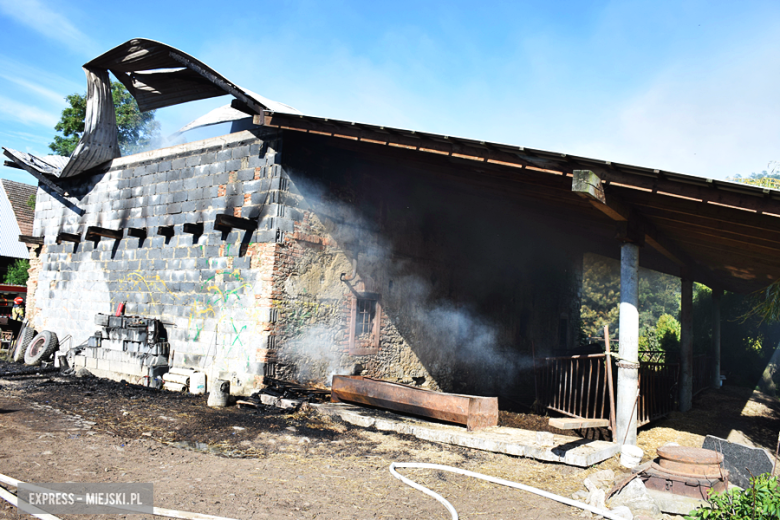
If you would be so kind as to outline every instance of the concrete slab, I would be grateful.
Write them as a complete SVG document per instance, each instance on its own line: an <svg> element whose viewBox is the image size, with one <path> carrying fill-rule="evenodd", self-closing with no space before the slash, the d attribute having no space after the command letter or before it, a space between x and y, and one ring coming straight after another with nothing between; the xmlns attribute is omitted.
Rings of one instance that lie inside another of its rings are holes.
<svg viewBox="0 0 780 520"><path fill-rule="evenodd" d="M517 456L533 458L537 460L562 463L580 467L588 467L616 455L619 451L617 444L604 441L596 441L560 435L531 431L505 427L493 427L471 432L461 426L432 422L400 415L389 411L366 408L345 403L311 404L320 413L339 418L347 423L366 428L373 427L379 430L414 436L418 439Z"/></svg>

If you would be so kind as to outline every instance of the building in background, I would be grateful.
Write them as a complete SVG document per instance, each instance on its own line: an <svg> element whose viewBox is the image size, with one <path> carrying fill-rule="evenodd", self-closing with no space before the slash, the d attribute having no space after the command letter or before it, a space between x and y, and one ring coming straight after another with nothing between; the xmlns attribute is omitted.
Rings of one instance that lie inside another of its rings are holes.
<svg viewBox="0 0 780 520"><path fill-rule="evenodd" d="M0 179L0 285L4 281L8 268L20 259L28 259L28 250L25 244L19 241L19 235L31 235L33 230L34 208L28 205L28 201L36 193L37 187L4 179ZM26 287L16 287L3 285L0 289L0 315L10 315L14 298L26 292Z"/></svg>

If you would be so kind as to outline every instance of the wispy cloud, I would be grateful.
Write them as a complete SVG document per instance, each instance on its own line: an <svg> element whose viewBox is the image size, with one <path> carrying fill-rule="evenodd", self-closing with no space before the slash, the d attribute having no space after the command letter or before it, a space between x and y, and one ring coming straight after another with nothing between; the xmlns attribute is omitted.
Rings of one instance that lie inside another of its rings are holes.
<svg viewBox="0 0 780 520"><path fill-rule="evenodd" d="M46 37L53 39L80 53L92 54L96 47L92 39L80 30L59 10L38 0L0 0L0 12Z"/></svg>
<svg viewBox="0 0 780 520"><path fill-rule="evenodd" d="M0 119L15 121L29 126L40 125L52 128L56 125L59 119L58 114L50 112L18 102L0 95Z"/></svg>
<svg viewBox="0 0 780 520"><path fill-rule="evenodd" d="M8 81L12 82L49 100L55 103L63 104L65 96L41 85L24 79L0 73L0 77Z"/></svg>

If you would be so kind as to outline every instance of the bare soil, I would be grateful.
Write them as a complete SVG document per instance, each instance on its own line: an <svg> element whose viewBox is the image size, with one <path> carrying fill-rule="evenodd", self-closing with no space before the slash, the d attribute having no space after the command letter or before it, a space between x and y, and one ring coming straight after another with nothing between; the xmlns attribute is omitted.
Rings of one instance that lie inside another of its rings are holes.
<svg viewBox="0 0 780 520"><path fill-rule="evenodd" d="M450 516L438 502L393 478L387 468L392 461L430 462L451 465L551 490L562 480L570 480L575 491L586 474L580 469L431 443L370 430L362 430L324 418L308 410L288 413L273 409L208 408L205 397L171 393L97 379L78 379L46 374L36 377L0 379L0 473L28 482L152 482L155 486L155 506L236 518L365 519L446 519ZM463 518L579 518L579 511L532 494L452 474L425 470L401 470L404 474L450 499ZM3 501L0 510L1 518L18 518L16 509Z"/></svg>
<svg viewBox="0 0 780 520"><path fill-rule="evenodd" d="M387 469L392 461L429 462L450 465L522 483L568 497L583 488L582 481L589 473L606 468L625 473L614 458L586 469L424 442L413 438L358 428L320 416L311 410L284 411L269 407L256 409L208 408L205 397L167 392L91 378L64 377L54 374L0 378L0 473L28 482L152 482L155 486L155 506L236 518L365 519L446 519L450 516L438 502L393 478ZM694 409L686 414L676 413L641 430L638 443L649 459L661 445L671 441L687 446L700 446L706 433L725 438L735 429L748 441L774 452L780 425L779 400L746 389L728 388L702 393L695 401ZM427 470L401 470L404 474L450 499L463 519L476 518L580 518L580 511L528 493L456 475ZM547 430L546 418L536 415L502 414L501 423L533 430ZM15 508L2 501L0 518L18 518Z"/></svg>

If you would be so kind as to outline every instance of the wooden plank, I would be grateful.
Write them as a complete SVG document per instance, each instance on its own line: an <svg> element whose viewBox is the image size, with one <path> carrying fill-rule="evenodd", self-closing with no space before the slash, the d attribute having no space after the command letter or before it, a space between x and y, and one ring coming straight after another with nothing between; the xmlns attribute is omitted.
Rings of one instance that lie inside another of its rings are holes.
<svg viewBox="0 0 780 520"><path fill-rule="evenodd" d="M146 229L138 228L128 228L127 231L127 235L131 237L139 238L140 239L144 239L147 237L147 233Z"/></svg>
<svg viewBox="0 0 780 520"><path fill-rule="evenodd" d="M36 245L40 246L44 245L44 237L39 237L23 235L18 235L18 241L27 244L32 245Z"/></svg>
<svg viewBox="0 0 780 520"><path fill-rule="evenodd" d="M566 418L550 418L548 425L551 427L563 430L574 429L597 428L604 428L609 426L609 419L588 419Z"/></svg>
<svg viewBox="0 0 780 520"><path fill-rule="evenodd" d="M157 235L165 236L167 238L171 238L174 234L174 227L172 226L159 226L157 229Z"/></svg>
<svg viewBox="0 0 780 520"><path fill-rule="evenodd" d="M229 230L233 228L237 228L249 231L254 231L257 227L257 222L253 220L245 218L237 217L227 214L217 214L215 220L214 228L218 230Z"/></svg>
<svg viewBox="0 0 780 520"><path fill-rule="evenodd" d="M57 234L56 243L59 244L64 241L66 242L70 242L78 244L81 240L81 237L77 234L65 233L61 232Z"/></svg>
<svg viewBox="0 0 780 520"><path fill-rule="evenodd" d="M204 227L203 223L184 223L183 226L183 231L190 234L197 235L202 235L204 231Z"/></svg>
<svg viewBox="0 0 780 520"><path fill-rule="evenodd" d="M121 239L123 236L123 232L120 230L114 230L106 228L95 226L88 226L85 237L88 240L100 240L102 237L115 239Z"/></svg>
<svg viewBox="0 0 780 520"><path fill-rule="evenodd" d="M404 413L408 413L466 425L469 431L498 426L498 399L494 397L485 397L446 393L433 391L387 381L377 380L360 376L334 376L331 391L331 402L347 401L370 405Z"/></svg>

